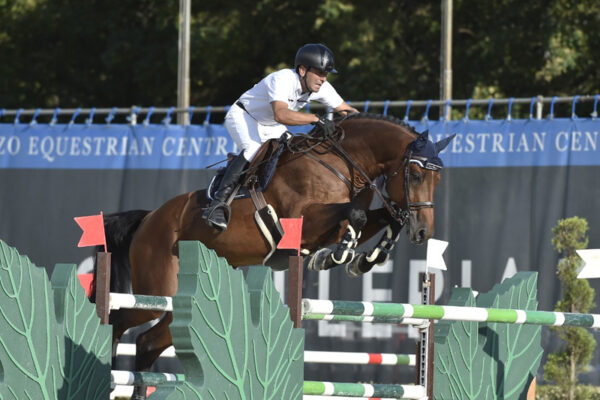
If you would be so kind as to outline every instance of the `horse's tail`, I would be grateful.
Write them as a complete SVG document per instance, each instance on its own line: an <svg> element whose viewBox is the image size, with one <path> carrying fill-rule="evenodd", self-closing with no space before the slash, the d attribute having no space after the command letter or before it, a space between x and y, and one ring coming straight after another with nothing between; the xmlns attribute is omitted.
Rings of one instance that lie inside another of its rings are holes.
<svg viewBox="0 0 600 400"><path fill-rule="evenodd" d="M108 215L104 217L104 225L107 242L107 248L111 253L110 291L114 292L127 293L131 291L131 275L129 259L129 250L132 239L142 220L151 211L141 210L132 210ZM91 302L95 302L96 296L96 277L97 269L96 260L94 260L93 276L89 298ZM97 246L96 251L104 251L103 246Z"/></svg>

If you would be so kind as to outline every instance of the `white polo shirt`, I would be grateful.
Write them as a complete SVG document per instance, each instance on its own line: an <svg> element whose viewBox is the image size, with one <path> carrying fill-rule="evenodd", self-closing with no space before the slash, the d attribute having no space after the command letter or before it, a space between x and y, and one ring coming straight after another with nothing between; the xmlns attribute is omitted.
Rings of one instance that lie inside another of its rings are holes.
<svg viewBox="0 0 600 400"><path fill-rule="evenodd" d="M274 118L272 107L270 103L274 101L280 101L288 104L288 109L297 111L306 106L306 104L312 101L317 101L326 105L332 108L336 108L342 104L343 100L329 82L324 82L318 92L306 93L302 94L301 84L299 75L292 69L284 69L272 73L267 76L241 96L238 101L244 104L244 106L249 115L261 125L270 126L280 125Z"/></svg>

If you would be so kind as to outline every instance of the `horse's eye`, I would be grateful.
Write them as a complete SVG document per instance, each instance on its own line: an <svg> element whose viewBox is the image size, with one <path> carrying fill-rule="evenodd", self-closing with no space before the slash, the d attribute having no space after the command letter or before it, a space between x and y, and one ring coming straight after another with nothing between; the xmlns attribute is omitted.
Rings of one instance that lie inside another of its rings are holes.
<svg viewBox="0 0 600 400"><path fill-rule="evenodd" d="M412 182L416 183L420 183L422 179L422 175L420 172L412 171L410 175L410 178Z"/></svg>

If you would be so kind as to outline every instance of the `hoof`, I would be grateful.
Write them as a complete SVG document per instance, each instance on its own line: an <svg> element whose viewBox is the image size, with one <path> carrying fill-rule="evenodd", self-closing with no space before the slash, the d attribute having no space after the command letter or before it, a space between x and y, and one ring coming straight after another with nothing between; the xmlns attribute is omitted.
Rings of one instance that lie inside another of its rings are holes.
<svg viewBox="0 0 600 400"><path fill-rule="evenodd" d="M349 276L353 278L357 278L365 273L360 270L360 265L364 263L365 261L365 253L360 253L359 255L355 257L352 261L347 264L345 268L348 275Z"/></svg>
<svg viewBox="0 0 600 400"><path fill-rule="evenodd" d="M322 248L313 254L309 262L307 267L309 270L318 271L328 269L327 262L330 259L329 255L333 252L327 248Z"/></svg>

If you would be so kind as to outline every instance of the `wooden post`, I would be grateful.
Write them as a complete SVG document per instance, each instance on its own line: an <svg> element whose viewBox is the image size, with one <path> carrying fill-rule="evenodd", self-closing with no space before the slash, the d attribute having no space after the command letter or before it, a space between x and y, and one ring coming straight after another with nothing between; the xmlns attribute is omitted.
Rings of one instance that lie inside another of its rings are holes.
<svg viewBox="0 0 600 400"><path fill-rule="evenodd" d="M290 312L290 317L293 323L294 328L301 328L302 324L302 294L303 272L303 256L290 256L289 259L288 282L288 305Z"/></svg>
<svg viewBox="0 0 600 400"><path fill-rule="evenodd" d="M109 324L109 318L110 306L109 301L111 266L111 253L103 252L98 252L96 261L97 265L95 286L96 284L96 306L97 314L101 320L101 324Z"/></svg>

